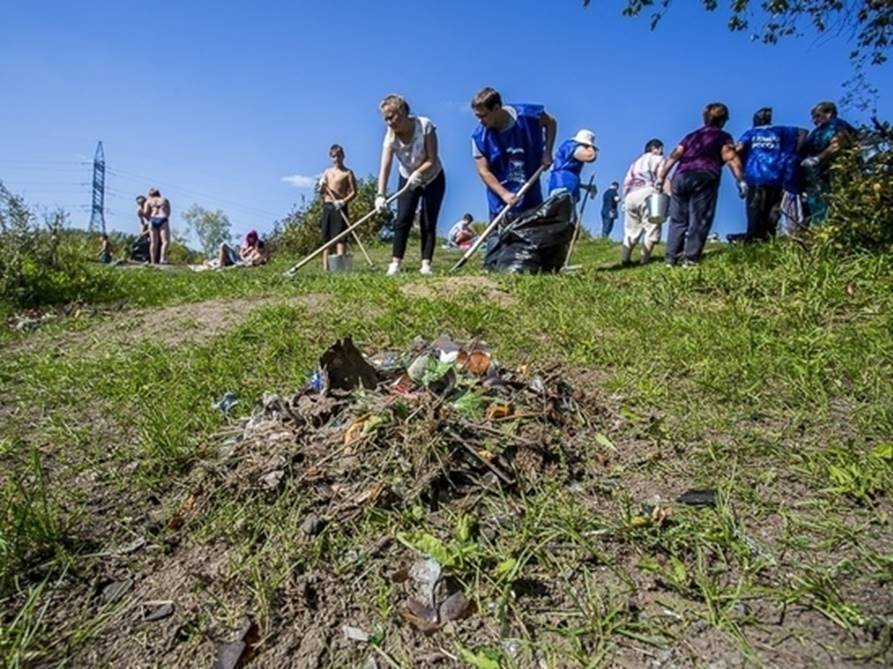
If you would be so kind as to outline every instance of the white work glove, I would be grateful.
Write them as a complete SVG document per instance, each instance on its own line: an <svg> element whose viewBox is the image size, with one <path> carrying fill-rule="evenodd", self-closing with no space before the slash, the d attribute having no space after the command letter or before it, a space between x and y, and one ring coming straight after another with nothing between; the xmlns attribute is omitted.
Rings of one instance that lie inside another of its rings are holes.
<svg viewBox="0 0 893 669"><path fill-rule="evenodd" d="M332 203L336 210L342 210L345 205L344 201L339 199L340 200L334 200Z"/></svg>
<svg viewBox="0 0 893 669"><path fill-rule="evenodd" d="M422 185L423 177L422 173L417 170L412 173L407 180L407 184L412 191Z"/></svg>
<svg viewBox="0 0 893 669"><path fill-rule="evenodd" d="M316 186L316 190L321 192L322 191L326 188L326 179L324 175L320 176L317 182Z"/></svg>
<svg viewBox="0 0 893 669"><path fill-rule="evenodd" d="M813 156L804 159L801 163L801 167L808 169L813 168L819 165L820 161L817 156Z"/></svg>
<svg viewBox="0 0 893 669"><path fill-rule="evenodd" d="M737 186L739 195L742 199L746 198L749 191L748 184L743 180L737 182Z"/></svg>
<svg viewBox="0 0 893 669"><path fill-rule="evenodd" d="M384 213L387 209L387 201L384 195L378 194L375 199L375 209L376 213Z"/></svg>

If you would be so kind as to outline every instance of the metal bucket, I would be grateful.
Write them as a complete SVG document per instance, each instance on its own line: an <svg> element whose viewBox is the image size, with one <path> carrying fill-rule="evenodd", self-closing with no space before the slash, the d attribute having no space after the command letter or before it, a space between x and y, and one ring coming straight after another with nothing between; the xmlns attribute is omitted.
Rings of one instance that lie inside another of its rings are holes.
<svg viewBox="0 0 893 669"><path fill-rule="evenodd" d="M341 255L330 255L328 259L329 267L329 272L338 273L350 272L352 269L352 256L345 254Z"/></svg>
<svg viewBox="0 0 893 669"><path fill-rule="evenodd" d="M659 193L655 192L648 196L645 201L645 205L648 219L652 223L662 223L667 219L669 210L670 201L670 197L664 193Z"/></svg>

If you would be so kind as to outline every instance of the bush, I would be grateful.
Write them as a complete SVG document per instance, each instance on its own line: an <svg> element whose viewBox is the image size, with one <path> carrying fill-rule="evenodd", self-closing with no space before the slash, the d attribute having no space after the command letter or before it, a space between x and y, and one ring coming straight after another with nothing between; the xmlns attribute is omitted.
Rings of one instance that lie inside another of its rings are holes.
<svg viewBox="0 0 893 669"><path fill-rule="evenodd" d="M42 226L35 212L29 208L21 197L11 193L0 182L0 289L0 302L15 308L25 308L65 303L77 300L94 301L112 284L108 275L90 268L86 259L97 254L99 247L98 238L94 238L94 247L88 249L89 240L85 234L65 229L68 215L62 210L44 213Z"/></svg>
<svg viewBox="0 0 893 669"><path fill-rule="evenodd" d="M318 248L322 243L320 227L320 220L322 209L322 199L316 196L309 205L297 208L276 224L269 240L275 252L296 256L303 256ZM351 221L356 221L373 209L377 188L377 180L372 176L357 180L358 196L349 204ZM372 244L378 241L378 232L390 219L389 215L374 216L367 223L356 230L357 235L364 244ZM353 237L348 237L349 244Z"/></svg>
<svg viewBox="0 0 893 669"><path fill-rule="evenodd" d="M821 247L838 252L847 252L851 250L893 251L893 132L889 123L875 122L875 126L860 133L860 142L850 147L838 154L832 167L832 190L829 196L829 209L825 223L813 232Z"/></svg>

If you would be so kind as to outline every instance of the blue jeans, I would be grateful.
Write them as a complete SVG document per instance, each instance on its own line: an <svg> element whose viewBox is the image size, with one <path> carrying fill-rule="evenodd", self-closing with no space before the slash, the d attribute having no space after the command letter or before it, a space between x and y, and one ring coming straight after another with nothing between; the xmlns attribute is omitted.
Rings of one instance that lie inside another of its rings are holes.
<svg viewBox="0 0 893 669"><path fill-rule="evenodd" d="M616 214L612 216L607 213L602 213L602 232L601 236L604 238L608 238L610 235L614 225L616 218Z"/></svg>

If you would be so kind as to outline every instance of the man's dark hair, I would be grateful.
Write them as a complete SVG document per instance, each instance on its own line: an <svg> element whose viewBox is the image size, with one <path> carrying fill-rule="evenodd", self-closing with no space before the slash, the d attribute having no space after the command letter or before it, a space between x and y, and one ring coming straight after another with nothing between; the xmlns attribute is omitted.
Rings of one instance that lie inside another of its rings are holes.
<svg viewBox="0 0 893 669"><path fill-rule="evenodd" d="M725 104L718 102L714 102L706 105L703 114L704 125L713 127L722 128L729 119L729 112L728 108Z"/></svg>
<svg viewBox="0 0 893 669"><path fill-rule="evenodd" d="M833 117L836 117L838 113L835 103L828 101L823 101L818 103L813 107L812 112L813 116L817 113L825 114L829 114Z"/></svg>
<svg viewBox="0 0 893 669"><path fill-rule="evenodd" d="M615 188L619 187L619 183L616 181L612 181L610 185L611 185L611 187Z"/></svg>
<svg viewBox="0 0 893 669"><path fill-rule="evenodd" d="M473 217L470 213L466 213L465 215L464 213L463 219L469 221L469 222L473 221Z"/></svg>
<svg viewBox="0 0 893 669"><path fill-rule="evenodd" d="M344 154L344 150L341 146L337 144L332 144L329 150L330 155L335 152L341 153L342 155Z"/></svg>
<svg viewBox="0 0 893 669"><path fill-rule="evenodd" d="M498 91L490 87L485 87L478 92L471 101L471 105L472 109L482 109L491 110L497 106L502 106L502 98Z"/></svg>
<svg viewBox="0 0 893 669"><path fill-rule="evenodd" d="M654 148L660 148L662 149L664 145L662 141L656 138L653 138L646 143L645 148L646 153L650 152Z"/></svg>
<svg viewBox="0 0 893 669"><path fill-rule="evenodd" d="M753 116L753 126L760 126L771 125L773 111L771 107L763 107L756 111Z"/></svg>

